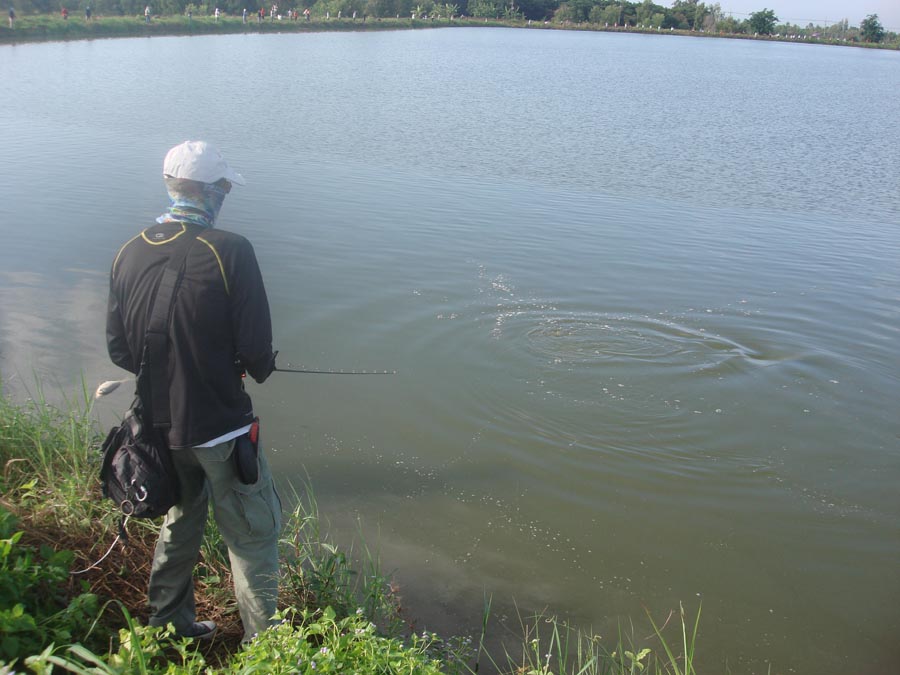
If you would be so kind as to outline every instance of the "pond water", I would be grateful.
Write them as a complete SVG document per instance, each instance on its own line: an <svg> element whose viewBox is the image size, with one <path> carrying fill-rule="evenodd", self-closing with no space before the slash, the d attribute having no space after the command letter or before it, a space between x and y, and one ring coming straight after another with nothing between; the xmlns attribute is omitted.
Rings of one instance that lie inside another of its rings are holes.
<svg viewBox="0 0 900 675"><path fill-rule="evenodd" d="M333 536L346 543L361 533L397 581L418 628L477 634L485 593L493 596L495 621L545 609L613 640L619 623L634 619L640 639L650 632L644 609L660 621L682 601L690 614L702 606L698 663L708 672L898 672L900 668L900 426L896 409L900 393L900 140L900 53L752 41L478 28L410 32L159 38L0 47L0 231L0 371L6 390L25 397L37 378L66 392L120 375L105 357L104 320L107 270L117 247L165 209L161 161L170 146L197 136L215 142L248 181L227 199L219 224L253 240L267 284L282 366L398 370L395 376L368 377L276 374L263 386L250 385L283 492L309 478ZM97 408L104 425L128 405L129 392L118 392Z"/></svg>

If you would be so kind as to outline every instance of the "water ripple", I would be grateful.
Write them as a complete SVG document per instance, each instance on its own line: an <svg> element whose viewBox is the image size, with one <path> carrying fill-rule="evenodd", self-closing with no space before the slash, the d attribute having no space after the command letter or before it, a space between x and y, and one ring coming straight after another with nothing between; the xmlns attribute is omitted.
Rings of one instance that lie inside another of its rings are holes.
<svg viewBox="0 0 900 675"><path fill-rule="evenodd" d="M755 363L765 360L760 352L739 342L667 319L631 314L600 314L547 316L538 318L538 325L525 332L526 347L535 356L547 359L549 363L565 366L594 367L624 366L630 363L650 364L658 368L676 368L697 371L716 367L735 358Z"/></svg>

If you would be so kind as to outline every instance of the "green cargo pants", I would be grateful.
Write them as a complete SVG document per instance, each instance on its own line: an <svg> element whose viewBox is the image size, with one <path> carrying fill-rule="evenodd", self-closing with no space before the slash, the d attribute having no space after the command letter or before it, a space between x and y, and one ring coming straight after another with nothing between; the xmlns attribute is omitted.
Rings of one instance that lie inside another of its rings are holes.
<svg viewBox="0 0 900 675"><path fill-rule="evenodd" d="M215 520L228 548L235 593L246 640L268 627L277 608L278 574L278 540L281 524L281 507L269 468L260 449L260 478L254 485L245 485L238 479L231 456L235 440L211 447L173 450L172 454L180 486L180 503L169 510L165 518L156 547L149 582L150 625L163 625L172 623L177 631L185 631L196 619L192 572L197 562L208 513L208 499L211 495Z"/></svg>

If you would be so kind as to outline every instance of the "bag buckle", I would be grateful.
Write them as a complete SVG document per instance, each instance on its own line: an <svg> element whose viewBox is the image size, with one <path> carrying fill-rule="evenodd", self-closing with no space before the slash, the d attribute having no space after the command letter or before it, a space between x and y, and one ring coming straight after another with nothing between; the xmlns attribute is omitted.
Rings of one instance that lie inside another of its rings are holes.
<svg viewBox="0 0 900 675"><path fill-rule="evenodd" d="M132 479L131 486L135 493L135 497L138 502L143 502L147 500L148 496L148 492L145 486L136 484L136 479Z"/></svg>

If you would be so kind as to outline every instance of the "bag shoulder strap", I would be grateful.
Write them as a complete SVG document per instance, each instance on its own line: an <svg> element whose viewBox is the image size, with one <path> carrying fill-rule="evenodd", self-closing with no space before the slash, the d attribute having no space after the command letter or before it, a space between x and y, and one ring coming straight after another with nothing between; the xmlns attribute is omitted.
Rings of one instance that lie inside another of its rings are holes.
<svg viewBox="0 0 900 675"><path fill-rule="evenodd" d="M175 247L164 271L154 299L144 343L144 351L139 378L145 371L149 377L149 396L143 403L148 412L154 428L167 430L171 425L171 416L169 398L168 367L169 329L175 294L182 280L187 254L200 231L190 227L175 243Z"/></svg>

